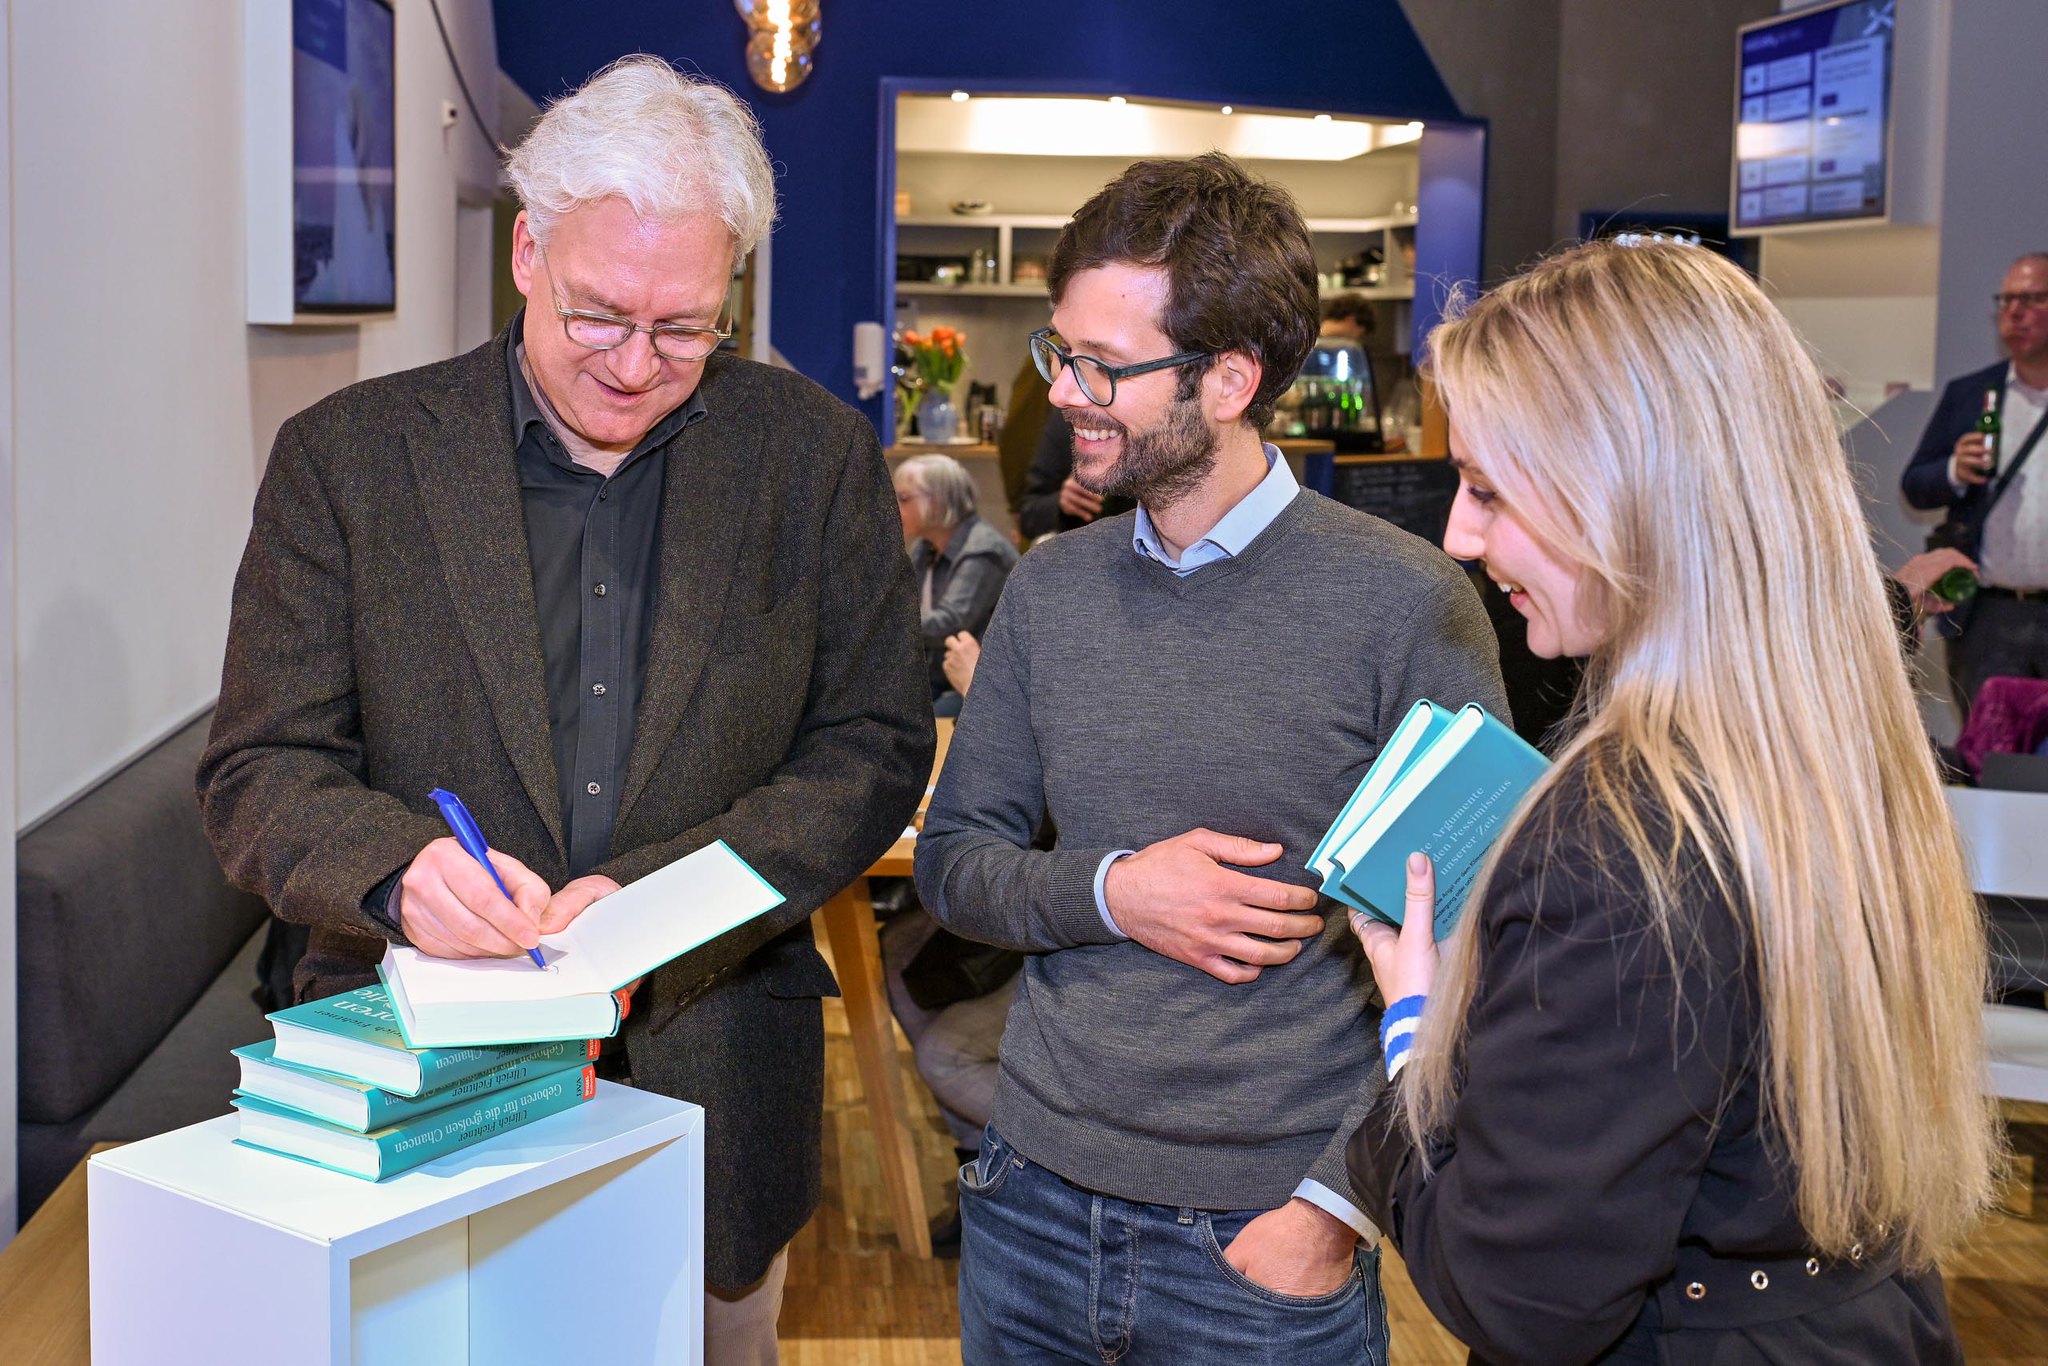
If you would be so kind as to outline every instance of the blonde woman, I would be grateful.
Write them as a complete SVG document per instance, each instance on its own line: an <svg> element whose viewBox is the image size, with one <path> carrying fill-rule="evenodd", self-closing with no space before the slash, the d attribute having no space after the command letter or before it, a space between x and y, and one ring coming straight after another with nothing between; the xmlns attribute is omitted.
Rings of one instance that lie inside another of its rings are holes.
<svg viewBox="0 0 2048 1366"><path fill-rule="evenodd" d="M1483 298L1434 333L1431 353L1462 481L1445 548L1483 565L1527 622L1533 652L1588 658L1572 735L1499 844L1467 916L1440 947L1428 938L1433 882L1426 858L1411 859L1406 931L1359 926L1387 1008L1391 1085L1350 1144L1352 1174L1434 1313L1485 1361L1856 1362L1959 1361L1935 1264L1986 1206L1996 1154L1995 1122L1978 1091L1984 940L1821 380L1786 323L1742 272L1698 247L1608 244L1570 250Z"/></svg>

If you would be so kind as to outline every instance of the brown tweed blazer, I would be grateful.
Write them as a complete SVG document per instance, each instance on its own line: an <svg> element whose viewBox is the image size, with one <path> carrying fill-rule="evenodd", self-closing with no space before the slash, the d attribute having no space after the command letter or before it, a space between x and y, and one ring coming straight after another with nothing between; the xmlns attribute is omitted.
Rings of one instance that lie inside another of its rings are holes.
<svg viewBox="0 0 2048 1366"><path fill-rule="evenodd" d="M819 1197L823 996L837 989L813 942L807 917L893 842L927 783L934 742L912 584L887 471L872 428L859 414L798 375L720 355L708 361L700 390L709 415L678 433L668 455L646 678L606 873L624 884L722 837L789 898L777 911L665 966L639 992L625 1038L636 1083L707 1109L706 1277L721 1287L750 1284L809 1217ZM567 877L535 601L514 458L503 336L459 358L348 387L286 422L273 448L237 581L219 704L197 781L207 829L228 875L286 919L314 927L296 985L303 1000L371 981L385 942L360 907L366 894L445 830L426 794L438 784L459 792L493 842L558 887Z"/></svg>

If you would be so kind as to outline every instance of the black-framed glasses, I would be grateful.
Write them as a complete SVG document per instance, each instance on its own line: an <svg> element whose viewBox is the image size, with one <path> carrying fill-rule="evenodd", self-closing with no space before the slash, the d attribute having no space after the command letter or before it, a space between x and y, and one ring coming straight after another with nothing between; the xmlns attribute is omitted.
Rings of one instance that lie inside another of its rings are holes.
<svg viewBox="0 0 2048 1366"><path fill-rule="evenodd" d="M2021 292L2004 292L1993 294L1992 299L1996 310L2002 311L2009 307L2034 308L2048 306L2048 291L2025 291Z"/></svg>
<svg viewBox="0 0 2048 1366"><path fill-rule="evenodd" d="M1108 407L1113 403L1117 381L1138 375L1210 359L1212 353L1201 351L1186 352L1156 360L1123 366L1112 366L1094 357L1072 353L1055 340L1050 326L1030 333L1029 348L1036 367L1048 384L1056 383L1063 368L1071 367L1078 385L1085 397L1098 406Z"/></svg>
<svg viewBox="0 0 2048 1366"><path fill-rule="evenodd" d="M599 312L564 308L550 271L550 291L555 310L562 320L565 333L572 342L588 349L601 351L613 349L625 344L637 332L647 332L657 355L672 361L696 361L708 356L733 335L730 326L706 328L667 323L641 325L623 317Z"/></svg>

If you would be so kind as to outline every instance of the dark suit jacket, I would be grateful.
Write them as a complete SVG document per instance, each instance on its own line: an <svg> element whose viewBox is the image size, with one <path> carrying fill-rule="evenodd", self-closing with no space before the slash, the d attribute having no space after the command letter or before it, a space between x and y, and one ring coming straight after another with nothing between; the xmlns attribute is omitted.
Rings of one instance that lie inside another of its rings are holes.
<svg viewBox="0 0 2048 1366"><path fill-rule="evenodd" d="M1982 522L1981 508L1993 484L1970 485L1959 499L1948 482L1946 466L1958 438L1974 429L1982 410L1983 395L1987 389L1998 389L2002 399L2008 363L2003 361L1959 378L1947 386L1913 454L1901 476L1901 491L1909 505L1923 509L1947 508L1954 517L1974 523ZM2001 455L2013 455L2026 433L2006 433Z"/></svg>
<svg viewBox="0 0 2048 1366"><path fill-rule="evenodd" d="M1429 1172L1408 1140L1395 1086L1387 1088L1350 1141L1347 1161L1369 1217L1393 1239L1422 1299L1482 1362L1813 1363L1960 1362L1938 1277L1894 1274L1847 1298L1796 1273L1777 1277L1778 1316L1742 1327L1674 1327L1662 1306L1702 1263L1732 1267L1745 1296L1749 1269L1761 1261L1808 1256L1791 1178L1762 1133L1761 1022L1747 932L1690 844L1682 844L1676 978L1650 924L1646 889L1608 812L1590 807L1582 774L1566 773L1502 855L1479 914L1480 976L1468 1016L1464 1079L1451 1134L1432 1147ZM1658 848L1680 841L1668 816L1647 807L1639 813ZM1712 1301L1701 1310L1746 1312L1749 1304Z"/></svg>
<svg viewBox="0 0 2048 1366"><path fill-rule="evenodd" d="M597 870L626 884L720 837L788 897L783 907L661 968L639 992L624 1035L636 1083L707 1109L706 1270L715 1285L748 1285L811 1214L818 1197L823 1045L819 997L837 990L813 943L807 917L893 842L928 779L934 736L912 588L887 471L872 429L856 412L791 373L720 355L708 360L700 389L709 417L682 430L668 451L646 678L609 858ZM360 905L369 891L446 832L426 794L438 784L459 792L492 842L559 887L567 874L534 593L514 457L503 337L449 361L349 387L286 422L272 451L236 585L221 697L197 780L208 832L233 882L264 897L278 917L314 927L296 987L304 1000L368 982L385 942Z"/></svg>

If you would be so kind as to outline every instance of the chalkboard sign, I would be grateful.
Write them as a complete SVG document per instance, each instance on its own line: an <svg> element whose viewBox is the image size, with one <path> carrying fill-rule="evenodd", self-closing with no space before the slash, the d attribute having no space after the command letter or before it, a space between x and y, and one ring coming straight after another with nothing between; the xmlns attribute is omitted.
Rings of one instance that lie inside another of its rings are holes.
<svg viewBox="0 0 2048 1366"><path fill-rule="evenodd" d="M1440 458L1338 457L1335 462L1332 497L1340 503L1376 515L1434 544L1441 544L1457 485L1457 475L1447 460Z"/></svg>

